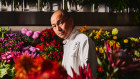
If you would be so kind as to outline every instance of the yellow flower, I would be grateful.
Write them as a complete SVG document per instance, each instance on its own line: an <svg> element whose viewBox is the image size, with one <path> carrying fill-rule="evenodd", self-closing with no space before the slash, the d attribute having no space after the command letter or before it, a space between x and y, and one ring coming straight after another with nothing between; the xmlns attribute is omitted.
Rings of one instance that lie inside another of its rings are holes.
<svg viewBox="0 0 140 79"><path fill-rule="evenodd" d="M94 35L94 39L97 39L96 35L95 37Z"/></svg>
<svg viewBox="0 0 140 79"><path fill-rule="evenodd" d="M120 47L120 43L118 41L116 44L117 49L118 48Z"/></svg>
<svg viewBox="0 0 140 79"><path fill-rule="evenodd" d="M98 33L98 31L95 32Z"/></svg>
<svg viewBox="0 0 140 79"><path fill-rule="evenodd" d="M131 40L137 42L139 42L139 39L138 38L130 37Z"/></svg>
<svg viewBox="0 0 140 79"><path fill-rule="evenodd" d="M124 43L128 43L128 39L124 39Z"/></svg>
<svg viewBox="0 0 140 79"><path fill-rule="evenodd" d="M98 51L98 47L96 47L96 51Z"/></svg>
<svg viewBox="0 0 140 79"><path fill-rule="evenodd" d="M113 44L116 42L113 40L109 41L109 43L110 47L114 45Z"/></svg>
<svg viewBox="0 0 140 79"><path fill-rule="evenodd" d="M118 33L118 29L116 28L115 27L112 31L112 35L117 35Z"/></svg>
<svg viewBox="0 0 140 79"><path fill-rule="evenodd" d="M116 40L117 38L117 36L113 36L113 39Z"/></svg>
<svg viewBox="0 0 140 79"><path fill-rule="evenodd" d="M96 36L97 40L99 37L98 33Z"/></svg>
<svg viewBox="0 0 140 79"><path fill-rule="evenodd" d="M104 51L102 47L100 47L99 50L100 53L104 53Z"/></svg>

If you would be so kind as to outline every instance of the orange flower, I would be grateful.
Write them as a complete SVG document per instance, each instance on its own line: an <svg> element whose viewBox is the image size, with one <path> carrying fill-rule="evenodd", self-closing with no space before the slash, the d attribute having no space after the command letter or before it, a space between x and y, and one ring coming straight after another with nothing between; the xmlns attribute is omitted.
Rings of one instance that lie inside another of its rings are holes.
<svg viewBox="0 0 140 79"><path fill-rule="evenodd" d="M16 78L21 79L27 79L27 75L30 71L31 72L32 67L34 67L33 62L33 60L30 56L24 55L22 56L21 56L16 60L15 65L16 74Z"/></svg>
<svg viewBox="0 0 140 79"><path fill-rule="evenodd" d="M134 47L135 47L135 43L132 43L131 46Z"/></svg>
<svg viewBox="0 0 140 79"><path fill-rule="evenodd" d="M91 31L94 33L95 33L95 30Z"/></svg>
<svg viewBox="0 0 140 79"><path fill-rule="evenodd" d="M95 32L98 33L98 31Z"/></svg>

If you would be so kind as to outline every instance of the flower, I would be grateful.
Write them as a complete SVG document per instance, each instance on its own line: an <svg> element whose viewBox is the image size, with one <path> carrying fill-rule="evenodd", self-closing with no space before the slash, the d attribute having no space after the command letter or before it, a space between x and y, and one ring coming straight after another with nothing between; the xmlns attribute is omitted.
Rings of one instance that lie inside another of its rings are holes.
<svg viewBox="0 0 140 79"><path fill-rule="evenodd" d="M26 33L28 30L29 29L23 28L21 31L22 34L26 34Z"/></svg>
<svg viewBox="0 0 140 79"><path fill-rule="evenodd" d="M31 52L36 52L36 48L31 46L29 49Z"/></svg>
<svg viewBox="0 0 140 79"><path fill-rule="evenodd" d="M115 27L112 31L112 35L117 35L118 33L118 29L116 28Z"/></svg>
<svg viewBox="0 0 140 79"><path fill-rule="evenodd" d="M39 51L43 51L44 50L43 46L45 46L43 44L39 45L41 44L38 44L34 47L39 48Z"/></svg>
<svg viewBox="0 0 140 79"><path fill-rule="evenodd" d="M128 39L124 39L123 43L124 41L124 43L128 43Z"/></svg>
<svg viewBox="0 0 140 79"><path fill-rule="evenodd" d="M113 36L113 39L116 40L117 38L117 36Z"/></svg>
<svg viewBox="0 0 140 79"><path fill-rule="evenodd" d="M104 53L104 49L101 47L100 46L99 51L100 53Z"/></svg>
<svg viewBox="0 0 140 79"><path fill-rule="evenodd" d="M98 70L99 72L103 72L103 68L102 70L101 66L98 65Z"/></svg>
<svg viewBox="0 0 140 79"><path fill-rule="evenodd" d="M26 34L27 36L31 36L32 35L32 31L30 30L31 31L27 31Z"/></svg>
<svg viewBox="0 0 140 79"><path fill-rule="evenodd" d="M28 79L28 73L31 72L33 67L34 67L33 60L30 56L24 55L22 56L21 56L16 60L15 64L16 78L19 79Z"/></svg>
<svg viewBox="0 0 140 79"><path fill-rule="evenodd" d="M37 39L39 36L39 32L37 31L35 32L34 32L32 37L33 39Z"/></svg>
<svg viewBox="0 0 140 79"><path fill-rule="evenodd" d="M6 60L7 64L8 63L12 60L11 59L13 56L11 51L9 51L5 52L5 53L0 56L2 56L2 60Z"/></svg>

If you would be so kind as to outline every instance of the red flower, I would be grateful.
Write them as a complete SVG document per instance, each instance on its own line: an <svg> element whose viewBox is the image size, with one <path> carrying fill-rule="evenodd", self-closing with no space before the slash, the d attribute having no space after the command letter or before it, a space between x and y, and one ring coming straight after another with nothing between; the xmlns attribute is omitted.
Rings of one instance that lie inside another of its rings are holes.
<svg viewBox="0 0 140 79"><path fill-rule="evenodd" d="M99 66L98 69L99 72L103 72L103 68L102 70L101 66Z"/></svg>
<svg viewBox="0 0 140 79"><path fill-rule="evenodd" d="M40 40L43 41L44 41L44 39L41 35Z"/></svg>
<svg viewBox="0 0 140 79"><path fill-rule="evenodd" d="M37 43L36 48L39 48L39 51L43 51L43 46L45 45L41 44L42 45L38 44Z"/></svg>

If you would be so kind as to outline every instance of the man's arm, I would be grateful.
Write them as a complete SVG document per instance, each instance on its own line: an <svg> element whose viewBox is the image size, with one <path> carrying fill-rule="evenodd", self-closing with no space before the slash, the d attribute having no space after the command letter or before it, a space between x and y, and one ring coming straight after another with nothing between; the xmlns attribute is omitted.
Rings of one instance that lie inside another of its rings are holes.
<svg viewBox="0 0 140 79"><path fill-rule="evenodd" d="M88 62L90 65L91 70L92 78L96 77L97 65L97 59L96 48L94 43L90 38L86 40L85 40L82 45L82 46L81 50L82 48L81 55L81 59L80 57L82 64L81 62L82 67L84 64L86 67Z"/></svg>

